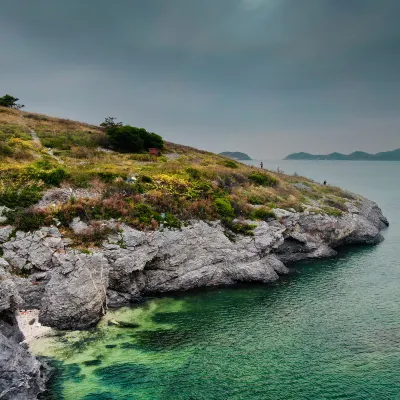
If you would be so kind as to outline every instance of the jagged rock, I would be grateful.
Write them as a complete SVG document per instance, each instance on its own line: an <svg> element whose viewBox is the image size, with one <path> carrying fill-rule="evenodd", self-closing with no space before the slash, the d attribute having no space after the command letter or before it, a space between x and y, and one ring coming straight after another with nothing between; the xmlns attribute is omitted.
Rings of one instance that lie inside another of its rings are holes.
<svg viewBox="0 0 400 400"><path fill-rule="evenodd" d="M50 279L50 272L37 272L39 273L34 273L25 278L17 276L13 277L14 282L18 291L18 292L22 299L20 306L24 309L33 309L31 308L39 309L41 306L41 301L43 297L45 290L46 286Z"/></svg>
<svg viewBox="0 0 400 400"><path fill-rule="evenodd" d="M32 269L44 271L48 270L52 268L52 258L54 253L65 248L65 244L57 228L50 228L44 227L37 231L28 233L19 231L16 234L11 240L3 244L4 257L14 269L19 270L32 270Z"/></svg>
<svg viewBox="0 0 400 400"><path fill-rule="evenodd" d="M55 254L53 258L54 268L49 282L46 287L39 316L39 321L43 324L60 329L84 329L96 324L101 317L105 313L106 301L106 292L108 284L109 264L102 254L85 254L73 251L69 251L65 254Z"/></svg>
<svg viewBox="0 0 400 400"><path fill-rule="evenodd" d="M47 378L47 372L40 362L27 351L26 347L20 343L24 338L22 333L19 329L15 315L20 300L14 284L10 278L9 274L4 268L4 259L0 264L0 398L6 400L19 400L36 399L38 394L44 391Z"/></svg>
<svg viewBox="0 0 400 400"><path fill-rule="evenodd" d="M10 235L11 235L13 231L13 227L9 225L8 226L0 227L0 244L2 244L6 242L10 239Z"/></svg>
<svg viewBox="0 0 400 400"><path fill-rule="evenodd" d="M75 234L79 234L87 230L89 226L89 225L82 221L81 221L79 217L77 217L73 219L73 220L70 224L70 228L72 229Z"/></svg>
<svg viewBox="0 0 400 400"><path fill-rule="evenodd" d="M41 304L40 320L47 325L62 329L82 329L95 324L102 314L107 295L110 307L117 307L137 301L142 295L187 290L206 286L229 285L239 282L271 282L290 271L284 264L306 259L328 257L336 254L335 248L348 243L378 243L382 238L380 230L388 224L376 204L360 197L356 197L342 216L333 216L321 213L299 212L274 209L277 219L255 223L254 236L226 235L225 228L218 222L193 221L181 230L168 230L152 232L140 232L121 223L97 252L89 255L66 249L67 241L61 238L57 229L44 228L31 234L18 232L15 238L4 244L4 255L14 268L32 268L29 278L15 277L15 282L27 308Z"/></svg>

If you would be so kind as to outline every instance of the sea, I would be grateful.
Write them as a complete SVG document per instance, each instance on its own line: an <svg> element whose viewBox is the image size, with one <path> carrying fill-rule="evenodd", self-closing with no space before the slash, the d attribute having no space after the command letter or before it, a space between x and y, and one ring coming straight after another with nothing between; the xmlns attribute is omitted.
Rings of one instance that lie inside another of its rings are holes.
<svg viewBox="0 0 400 400"><path fill-rule="evenodd" d="M44 399L86 400L127 399L166 400L345 400L393 400L400 398L400 162L328 161L280 161L263 160L264 168L282 170L286 173L306 176L318 182L324 181L365 196L377 202L390 222L390 226L384 233L385 241L375 246L355 246L343 248L335 258L295 264L289 276L271 285L242 285L231 288L204 290L177 295L149 298L134 307L111 311L106 318L140 323L137 329L110 327L105 319L96 329L84 332L69 332L55 338L39 339L32 344L33 352L46 357L55 370ZM260 160L248 162L259 166Z"/></svg>

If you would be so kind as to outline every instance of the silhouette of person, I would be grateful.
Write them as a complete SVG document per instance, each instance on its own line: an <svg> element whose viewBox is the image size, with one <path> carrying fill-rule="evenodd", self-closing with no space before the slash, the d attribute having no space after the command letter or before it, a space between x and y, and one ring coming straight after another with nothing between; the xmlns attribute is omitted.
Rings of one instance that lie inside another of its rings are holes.
<svg viewBox="0 0 400 400"><path fill-rule="evenodd" d="M327 183L327 181L325 179L323 183L325 186Z"/></svg>
<svg viewBox="0 0 400 400"><path fill-rule="evenodd" d="M263 162L260 163L260 168L263 169Z"/></svg>

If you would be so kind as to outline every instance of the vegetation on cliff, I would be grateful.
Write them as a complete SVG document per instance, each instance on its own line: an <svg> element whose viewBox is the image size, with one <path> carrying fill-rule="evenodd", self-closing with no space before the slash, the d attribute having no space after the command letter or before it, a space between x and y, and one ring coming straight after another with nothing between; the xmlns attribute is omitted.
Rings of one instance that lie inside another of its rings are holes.
<svg viewBox="0 0 400 400"><path fill-rule="evenodd" d="M0 206L5 206L13 210L7 212L8 222L21 229L31 230L43 225L56 225L68 232L72 220L77 217L86 222L114 219L141 229L178 228L186 221L193 219L212 220L220 219L233 231L251 233L251 225L245 221L272 218L274 208L291 209L302 211L307 208L320 213L339 215L346 210L345 202L349 194L338 188L320 185L302 177L258 169L212 153L164 141L160 136L141 129L122 125L118 123L114 126L98 126L26 112L11 108L0 107ZM125 134L141 146L126 148L120 138ZM88 235L100 235L106 228L94 222ZM150 147L161 149L161 155L154 161L146 151Z"/></svg>

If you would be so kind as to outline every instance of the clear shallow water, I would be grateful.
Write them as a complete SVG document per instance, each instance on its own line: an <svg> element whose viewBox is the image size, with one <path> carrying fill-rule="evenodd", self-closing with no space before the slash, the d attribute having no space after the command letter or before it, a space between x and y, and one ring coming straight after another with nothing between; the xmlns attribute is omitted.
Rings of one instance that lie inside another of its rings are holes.
<svg viewBox="0 0 400 400"><path fill-rule="evenodd" d="M58 373L52 381L50 399L175 399L179 400L224 399L400 399L400 266L398 260L400 245L400 163L392 163L280 161L276 163L264 161L264 165L274 169L278 166L288 173L296 172L320 181L324 180L362 194L378 202L391 222L391 227L385 232L386 240L380 246L347 248L335 259L307 263L297 266L293 275L276 284L268 286L243 286L235 288L212 290L150 300L137 307L113 311L106 318L138 322L141 328L127 329L109 326L105 320L93 332L71 332L60 338L39 340L34 343L34 352L51 356L58 361Z"/></svg>

